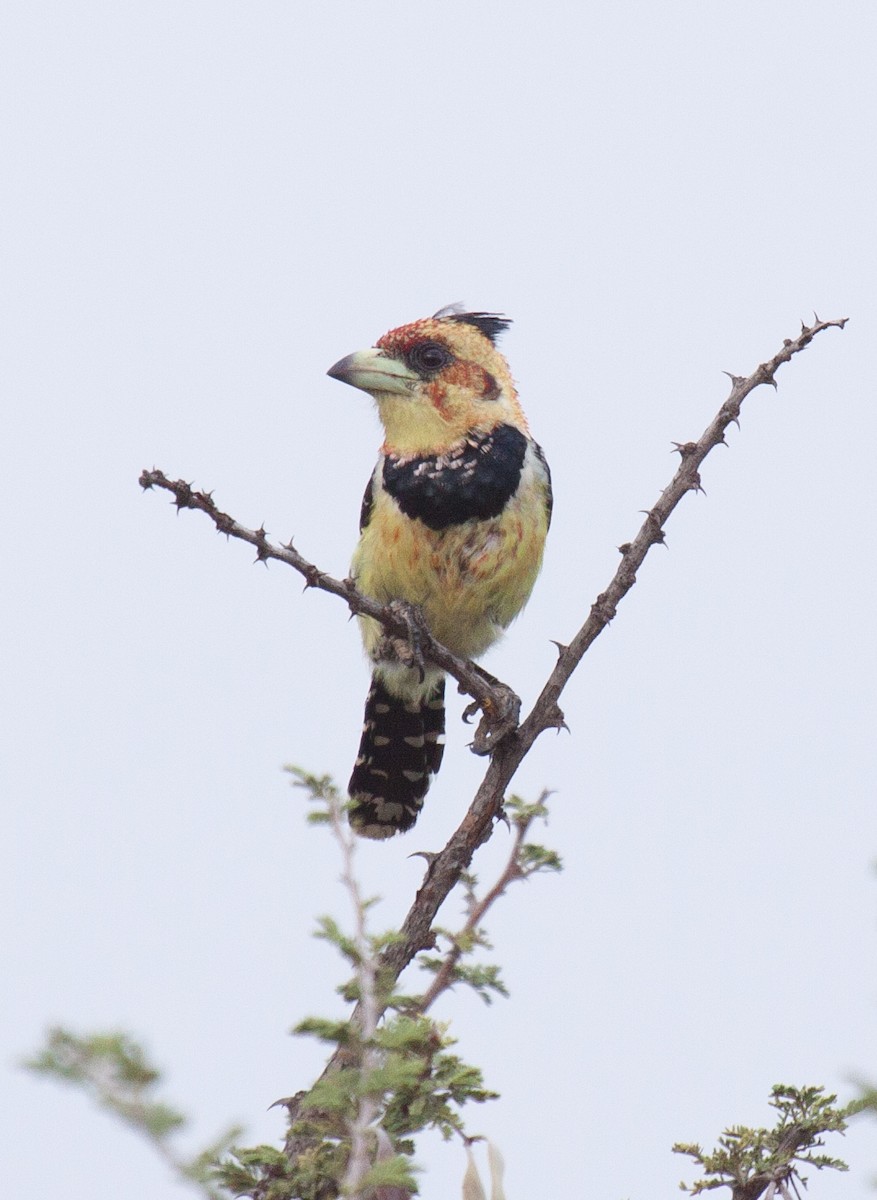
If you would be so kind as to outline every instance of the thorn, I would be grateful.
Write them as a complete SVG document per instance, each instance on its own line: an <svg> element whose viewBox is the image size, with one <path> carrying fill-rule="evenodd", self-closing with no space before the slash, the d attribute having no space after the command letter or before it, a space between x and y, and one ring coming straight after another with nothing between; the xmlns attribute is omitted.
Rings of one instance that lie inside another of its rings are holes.
<svg viewBox="0 0 877 1200"><path fill-rule="evenodd" d="M321 572L314 566L310 563L305 570L305 583L303 592L313 587L317 587L321 578Z"/></svg>
<svg viewBox="0 0 877 1200"><path fill-rule="evenodd" d="M631 543L627 542L617 547L619 553L624 556L628 554L632 548Z"/></svg>
<svg viewBox="0 0 877 1200"><path fill-rule="evenodd" d="M701 483L701 478L699 472L694 471L691 476L688 485L688 490L693 490L696 492L700 492L706 495Z"/></svg>
<svg viewBox="0 0 877 1200"><path fill-rule="evenodd" d="M723 373L731 379L732 383L735 387L739 386L745 382L745 377L741 377L727 371L723 371Z"/></svg>
<svg viewBox="0 0 877 1200"><path fill-rule="evenodd" d="M557 649L558 654L558 658L562 657L564 653L566 653L569 647L566 645L554 639L548 639Z"/></svg>
<svg viewBox="0 0 877 1200"><path fill-rule="evenodd" d="M409 854L407 857L411 858L416 857L421 857L427 862L427 874L431 870L436 860L439 856L438 853L426 851L416 851Z"/></svg>
<svg viewBox="0 0 877 1200"><path fill-rule="evenodd" d="M678 452L682 458L689 457L697 451L697 443L689 441L685 443L679 443L675 441L671 443L674 448L673 452Z"/></svg>
<svg viewBox="0 0 877 1200"><path fill-rule="evenodd" d="M266 531L262 523L259 528L254 532L257 539L257 561L265 562L267 567L267 560L270 556L270 548L267 543L267 538Z"/></svg>
<svg viewBox="0 0 877 1200"><path fill-rule="evenodd" d="M818 325L823 323L822 322L814 310L814 323Z"/></svg>
<svg viewBox="0 0 877 1200"><path fill-rule="evenodd" d="M289 537L291 538L285 543L280 543L282 549L284 549L290 552L295 552L295 548L293 542L293 537Z"/></svg>
<svg viewBox="0 0 877 1200"><path fill-rule="evenodd" d="M738 429L741 428L739 420L740 406L739 402L730 401L726 401L721 410L721 415L728 419L728 423L732 422L737 425Z"/></svg>
<svg viewBox="0 0 877 1200"><path fill-rule="evenodd" d="M544 728L554 728L559 732L563 731L570 732L568 725L566 723L564 713L556 703L553 703L551 707L550 712L546 714ZM540 797L539 803L543 803L549 799L555 792L545 789Z"/></svg>
<svg viewBox="0 0 877 1200"><path fill-rule="evenodd" d="M647 515L647 521L651 528L650 536L653 543L665 543L665 535L659 519L655 514L653 510L639 510Z"/></svg>
<svg viewBox="0 0 877 1200"><path fill-rule="evenodd" d="M179 485L179 490L175 492L172 503L176 506L178 513L183 508L194 507L192 496L192 483L181 482Z"/></svg>

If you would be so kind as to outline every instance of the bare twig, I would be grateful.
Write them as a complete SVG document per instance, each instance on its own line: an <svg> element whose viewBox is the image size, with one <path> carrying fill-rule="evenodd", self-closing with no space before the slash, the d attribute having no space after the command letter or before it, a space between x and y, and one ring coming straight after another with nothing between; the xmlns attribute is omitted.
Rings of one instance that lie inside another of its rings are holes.
<svg viewBox="0 0 877 1200"><path fill-rule="evenodd" d="M379 1065L379 1056L373 1042L380 1015L376 987L376 961L366 927L366 904L354 871L355 846L353 833L344 819L342 807L334 790L328 796L328 810L333 832L341 849L343 866L342 881L349 894L354 914L354 941L357 956L356 973L360 992L358 1028L361 1051L360 1071L364 1079ZM350 1128L350 1153L344 1178L345 1195L357 1200L364 1179L371 1167L376 1134L373 1124L380 1111L380 1104L376 1095L363 1091L358 1102L357 1111Z"/></svg>

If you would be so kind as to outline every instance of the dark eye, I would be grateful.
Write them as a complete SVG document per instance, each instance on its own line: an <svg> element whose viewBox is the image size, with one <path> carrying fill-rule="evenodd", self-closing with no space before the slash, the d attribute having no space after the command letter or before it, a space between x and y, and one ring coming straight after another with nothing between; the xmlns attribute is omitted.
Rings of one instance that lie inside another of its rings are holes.
<svg viewBox="0 0 877 1200"><path fill-rule="evenodd" d="M428 340L416 343L408 349L405 355L405 359L408 365L419 374L423 376L432 376L454 361L453 356L447 348L439 342Z"/></svg>

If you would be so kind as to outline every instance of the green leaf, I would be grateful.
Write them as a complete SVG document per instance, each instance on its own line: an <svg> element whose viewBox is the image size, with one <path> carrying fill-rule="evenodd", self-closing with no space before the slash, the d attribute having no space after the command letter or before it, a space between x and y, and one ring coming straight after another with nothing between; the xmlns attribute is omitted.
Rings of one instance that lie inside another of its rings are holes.
<svg viewBox="0 0 877 1200"><path fill-rule="evenodd" d="M314 1036L320 1040L338 1045L346 1045L351 1043L355 1036L354 1031L348 1021L327 1019L315 1017L308 1017L299 1022L293 1029L293 1034Z"/></svg>
<svg viewBox="0 0 877 1200"><path fill-rule="evenodd" d="M409 1159L401 1155L395 1156L377 1161L366 1174L362 1182L361 1191L365 1193L378 1187L395 1187L406 1190L415 1195L417 1188L413 1165Z"/></svg>
<svg viewBox="0 0 877 1200"><path fill-rule="evenodd" d="M769 1103L779 1114L779 1120L773 1129L731 1126L722 1133L714 1150L707 1153L696 1143L678 1143L672 1150L692 1158L704 1172L704 1176L691 1185L679 1185L693 1194L723 1186L745 1193L754 1200L774 1182L789 1178L807 1182L799 1169L804 1164L820 1169L847 1170L843 1160L812 1152L823 1145L822 1134L829 1132L845 1132L847 1110L835 1108L836 1095L825 1095L823 1087L794 1088L787 1085L775 1085Z"/></svg>

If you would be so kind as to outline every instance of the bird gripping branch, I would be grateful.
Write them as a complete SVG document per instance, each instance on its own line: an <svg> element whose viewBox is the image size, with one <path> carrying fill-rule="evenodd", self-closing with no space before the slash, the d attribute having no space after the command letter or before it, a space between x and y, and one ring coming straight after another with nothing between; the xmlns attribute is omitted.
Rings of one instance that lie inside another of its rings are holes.
<svg viewBox="0 0 877 1200"><path fill-rule="evenodd" d="M360 591L380 602L416 606L434 638L460 657L475 658L487 651L526 604L540 569L552 504L550 473L541 449L532 438L506 362L495 343L511 321L499 315L451 309L387 332L374 347L346 356L327 374L373 395L386 436L362 503L360 538L350 571ZM351 824L360 835L381 839L409 829L415 824L431 779L442 763L444 728L444 674L387 635L378 622L363 616L359 623L372 672L359 751L349 784Z"/></svg>

